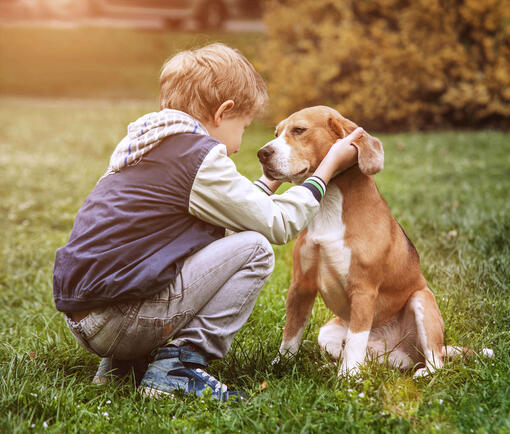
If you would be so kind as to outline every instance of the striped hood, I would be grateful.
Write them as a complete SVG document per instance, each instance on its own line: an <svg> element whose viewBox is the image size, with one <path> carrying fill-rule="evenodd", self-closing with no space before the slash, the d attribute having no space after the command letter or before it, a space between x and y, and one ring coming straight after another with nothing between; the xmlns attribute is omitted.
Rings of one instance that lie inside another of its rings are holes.
<svg viewBox="0 0 510 434"><path fill-rule="evenodd" d="M129 124L127 134L119 143L116 147L110 159L109 166L106 172L101 179L126 167L135 163L167 137L177 134L184 133L194 133L204 135L209 135L206 129L200 122L189 115L181 111L170 109L165 109L159 112L154 112L146 114L135 121Z"/></svg>

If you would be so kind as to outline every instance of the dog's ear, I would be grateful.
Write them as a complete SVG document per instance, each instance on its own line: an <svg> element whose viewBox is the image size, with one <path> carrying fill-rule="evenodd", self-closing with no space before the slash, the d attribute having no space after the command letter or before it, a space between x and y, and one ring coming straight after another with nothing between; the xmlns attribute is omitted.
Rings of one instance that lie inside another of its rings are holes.
<svg viewBox="0 0 510 434"><path fill-rule="evenodd" d="M384 165L384 153L381 141L365 132L361 138L352 143L358 150L358 165L362 173L368 175L372 175L382 170ZM356 124L340 115L336 116L331 116L328 120L328 125L338 138L343 138L349 134L357 128Z"/></svg>

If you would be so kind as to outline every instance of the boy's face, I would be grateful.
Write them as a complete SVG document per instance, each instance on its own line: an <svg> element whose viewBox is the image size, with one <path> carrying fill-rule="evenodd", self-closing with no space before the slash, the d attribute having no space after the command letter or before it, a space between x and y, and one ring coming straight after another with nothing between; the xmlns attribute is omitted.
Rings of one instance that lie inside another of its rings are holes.
<svg viewBox="0 0 510 434"><path fill-rule="evenodd" d="M229 155L239 152L243 134L246 129L251 123L253 119L253 116L242 116L244 117L222 118L219 122L219 126L205 125L211 136L215 138L225 145L227 149L227 154Z"/></svg>

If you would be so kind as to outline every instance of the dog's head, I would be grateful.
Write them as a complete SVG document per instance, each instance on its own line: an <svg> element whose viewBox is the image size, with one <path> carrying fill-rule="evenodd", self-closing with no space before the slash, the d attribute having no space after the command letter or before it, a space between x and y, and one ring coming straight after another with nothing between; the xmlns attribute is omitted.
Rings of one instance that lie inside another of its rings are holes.
<svg viewBox="0 0 510 434"><path fill-rule="evenodd" d="M304 109L293 114L278 124L275 131L276 138L265 145L258 151L258 156L263 168L264 173L268 178L296 183L300 183L308 177L312 175L335 141L348 135L357 128L356 124L340 115L336 110L323 106L317 106ZM380 140L365 133L361 138L352 143L358 150L358 167L364 174L371 175L376 173L383 169L384 157L383 148Z"/></svg>

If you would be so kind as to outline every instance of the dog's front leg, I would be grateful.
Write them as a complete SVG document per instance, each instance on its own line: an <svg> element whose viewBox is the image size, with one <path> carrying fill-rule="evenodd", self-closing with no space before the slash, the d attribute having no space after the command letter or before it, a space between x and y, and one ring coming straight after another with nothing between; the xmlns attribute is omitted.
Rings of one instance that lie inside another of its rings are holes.
<svg viewBox="0 0 510 434"><path fill-rule="evenodd" d="M377 291L364 287L356 287L349 292L350 300L350 319L343 354L343 359L339 371L339 376L344 375L356 375L359 371L359 367L365 360L369 336L372 325L375 309L375 303L377 296Z"/></svg>
<svg viewBox="0 0 510 434"><path fill-rule="evenodd" d="M279 362L281 356L292 358L298 351L306 325L311 313L317 292L317 289L313 289L298 283L293 280L288 292L286 304L286 321L281 345L279 350L279 354L273 362L274 364Z"/></svg>

